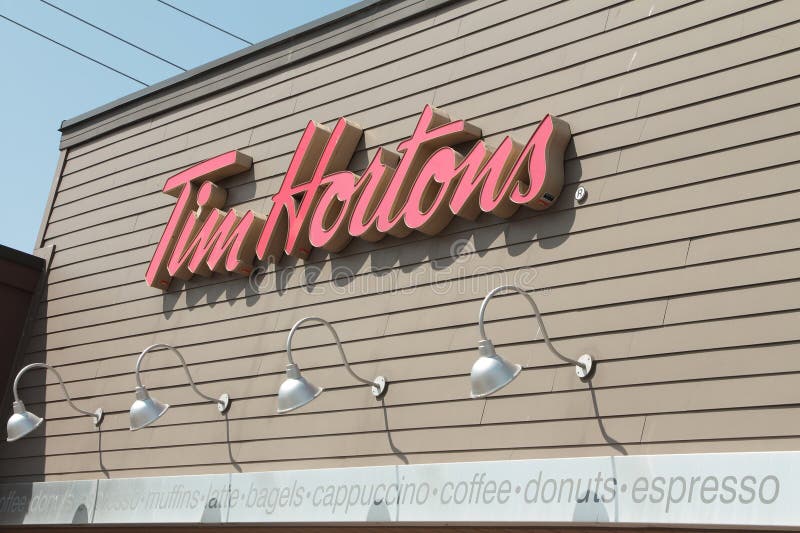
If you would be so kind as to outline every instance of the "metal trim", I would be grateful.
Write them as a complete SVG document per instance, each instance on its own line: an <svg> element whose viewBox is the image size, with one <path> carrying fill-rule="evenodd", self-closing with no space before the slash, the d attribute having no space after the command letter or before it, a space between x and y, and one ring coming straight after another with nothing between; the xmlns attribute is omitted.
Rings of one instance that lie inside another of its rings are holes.
<svg viewBox="0 0 800 533"><path fill-rule="evenodd" d="M46 230L52 213L54 202L60 183L66 161L68 149L61 149L57 165L53 177L49 194L43 214L42 219L35 243L35 248L43 247Z"/></svg>

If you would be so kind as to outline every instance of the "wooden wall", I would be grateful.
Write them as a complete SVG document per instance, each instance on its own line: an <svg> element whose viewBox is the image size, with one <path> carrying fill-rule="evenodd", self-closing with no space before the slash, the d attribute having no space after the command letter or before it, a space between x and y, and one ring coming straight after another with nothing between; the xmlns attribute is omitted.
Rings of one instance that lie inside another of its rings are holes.
<svg viewBox="0 0 800 533"><path fill-rule="evenodd" d="M14 367L14 360L24 333L26 322L33 311L31 303L37 299L37 291L46 266L43 259L0 245L0 300L2 304L0 308L0 382L4 388L13 384L13 376L11 372Z"/></svg>
<svg viewBox="0 0 800 533"><path fill-rule="evenodd" d="M78 403L108 412L100 434L65 404L56 382L29 383L21 392L29 408L48 419L36 436L0 447L2 480L77 479L540 457L797 449L800 444L800 327L800 179L800 2L755 0L513 1L479 0L454 3L249 82L69 147L42 245L56 245L46 293L22 364L42 360L59 366ZM543 214L523 209L509 221L483 214L475 223L456 219L440 236L354 242L339 255L315 251L307 262L284 260L256 292L243 277L217 275L176 284L165 294L147 286L142 278L175 200L159 191L169 175L227 150L238 149L253 157L253 171L224 180L230 207L267 212L306 122L349 118L365 128L364 140L350 167L360 170L380 145L392 149L411 131L426 102L478 125L490 144L509 134L524 142L547 112L568 120L574 135L565 163L567 184L557 204ZM489 400L469 400L469 370L476 356L478 306L486 291L505 281L530 286L555 344L566 354L592 353L598 361L596 376L586 385L545 349L527 303L519 296L500 297L489 306L487 328L502 355L527 367L514 383ZM276 391L283 377L286 335L293 322L312 313L332 320L358 373L386 375L392 384L382 405L344 371L327 330L310 326L295 338L299 365L328 392L295 414L276 416ZM174 406L155 426L134 433L128 430L136 356L153 341L180 346L201 388L213 395L227 392L235 399L227 420L192 393L180 368L167 352L148 358L143 379L153 395ZM588 188L588 201L578 206L573 193L580 184ZM451 250L466 242L467 253L453 260Z"/></svg>

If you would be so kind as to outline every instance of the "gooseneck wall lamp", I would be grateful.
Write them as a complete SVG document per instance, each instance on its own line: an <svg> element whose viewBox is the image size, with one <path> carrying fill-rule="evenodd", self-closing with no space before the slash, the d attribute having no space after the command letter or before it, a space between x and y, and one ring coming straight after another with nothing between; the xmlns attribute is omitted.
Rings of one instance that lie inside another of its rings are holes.
<svg viewBox="0 0 800 533"><path fill-rule="evenodd" d="M13 385L13 394L14 398L13 407L13 413L7 423L7 442L13 442L29 434L41 425L43 419L32 413L26 410L24 403L19 399L18 388L19 382L22 376L29 370L40 368L51 370L57 377L67 401L72 408L85 415L93 417L93 422L95 427L99 427L103 420L104 415L103 411L100 407L93 412L86 411L80 408L75 405L68 393L60 373L53 366L43 363L32 363L22 368L16 376Z"/></svg>
<svg viewBox="0 0 800 533"><path fill-rule="evenodd" d="M478 321L480 334L479 349L479 358L474 364L471 370L471 398L480 398L489 396L511 382L520 373L522 366L510 363L496 353L493 343L486 335L484 323L484 314L489 301L498 293L511 291L519 293L527 299L533 309L547 347L557 357L567 362L574 364L576 375L582 379L587 378L592 372L594 363L592 357L588 354L584 354L576 361L561 354L552 344L542 320L540 312L534 300L525 290L513 285L503 285L495 288L488 293L481 304Z"/></svg>
<svg viewBox="0 0 800 533"><path fill-rule="evenodd" d="M347 359L340 340L333 326L327 321L318 317L305 317L294 324L289 333L286 347L288 362L286 369L286 378L279 388L277 413L286 413L301 407L308 403L321 394L324 389L314 385L301 376L299 368L293 359L291 345L294 334L301 325L307 322L317 322L326 326L333 336L336 343L342 360L346 369L355 379L371 388L372 395L378 399L382 398L386 392L387 382L383 376L379 376L372 381L363 378L355 373L351 368Z"/></svg>
<svg viewBox="0 0 800 533"><path fill-rule="evenodd" d="M214 398L199 391L180 352L174 346L158 343L144 349L137 360L135 372L137 385L135 390L136 398L130 409L130 430L134 431L150 425L164 415L170 406L151 397L142 383L140 375L140 366L146 354L155 349L169 349L178 357L185 371L192 389L200 396L210 402L216 403L220 414L228 411L231 400L227 393L223 394L218 398Z"/></svg>

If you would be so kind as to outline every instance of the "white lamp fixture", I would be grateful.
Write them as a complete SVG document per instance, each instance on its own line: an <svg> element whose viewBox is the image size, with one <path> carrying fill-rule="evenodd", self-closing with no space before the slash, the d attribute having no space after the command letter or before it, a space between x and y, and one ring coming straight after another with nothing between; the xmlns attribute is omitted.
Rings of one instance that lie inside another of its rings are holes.
<svg viewBox="0 0 800 533"><path fill-rule="evenodd" d="M484 316L487 305L491 298L500 292L509 291L517 292L526 298L532 307L542 333L546 345L552 353L562 360L575 364L576 375L581 379L587 378L593 370L593 358L588 354L584 354L577 360L573 360L561 354L552 344L542 320L540 312L532 297L524 290L514 285L504 285L491 290L484 299L480 308L478 321L480 334L479 349L479 358L474 364L471 371L471 398L480 398L489 396L511 382L521 372L522 366L508 362L495 352L493 343L486 336L484 324Z"/></svg>
<svg viewBox="0 0 800 533"><path fill-rule="evenodd" d="M291 342L296 331L302 324L311 321L318 322L326 326L333 336L346 369L354 378L362 383L371 387L372 395L378 399L382 398L386 392L387 382L383 376L379 376L372 381L360 377L351 369L340 340L333 326L327 321L319 317L305 317L294 324L289 333L286 347L288 362L286 369L286 379L281 385L278 392L278 413L286 413L301 407L308 403L321 394L324 389L314 385L301 376L299 367L295 363L292 356Z"/></svg>
<svg viewBox="0 0 800 533"><path fill-rule="evenodd" d="M27 435L36 429L43 421L43 419L32 413L26 410L24 403L19 399L18 390L18 384L23 374L32 369L40 368L52 370L58 379L67 401L72 408L85 415L93 417L93 422L95 427L99 427L103 420L103 411L100 407L93 412L86 411L77 407L73 402L68 393L62 378L57 370L50 365L43 363L33 363L22 368L16 376L13 385L13 394L14 398L13 407L13 413L7 423L7 442L13 442Z"/></svg>
<svg viewBox="0 0 800 533"><path fill-rule="evenodd" d="M130 430L134 431L150 425L164 415L170 406L151 397L146 389L142 384L140 374L140 366L145 355L153 349L169 349L178 357L185 371L192 389L200 396L210 402L216 403L219 412L224 414L229 409L231 400L228 394L222 394L218 399L204 394L199 391L180 352L171 345L158 343L145 348L137 360L135 373L137 386L135 390L136 398L130 409Z"/></svg>

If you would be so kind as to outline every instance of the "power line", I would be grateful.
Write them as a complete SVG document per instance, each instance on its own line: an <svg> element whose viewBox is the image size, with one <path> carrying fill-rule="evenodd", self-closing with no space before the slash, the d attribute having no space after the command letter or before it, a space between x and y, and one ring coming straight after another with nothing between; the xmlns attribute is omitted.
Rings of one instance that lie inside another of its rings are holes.
<svg viewBox="0 0 800 533"><path fill-rule="evenodd" d="M253 43L228 31L225 30L205 20L183 10L163 0L156 0L159 2L181 13L207 25L218 30L243 42L251 46Z"/></svg>
<svg viewBox="0 0 800 533"><path fill-rule="evenodd" d="M185 68L170 61L156 54L118 36L72 13L64 9L45 0L39 0L43 3L97 30L102 32L107 35L141 51L157 59L181 70L185 72Z"/></svg>
<svg viewBox="0 0 800 533"><path fill-rule="evenodd" d="M74 49L66 45L32 29L4 15L0 14L0 17L18 26L43 38L76 54L127 78L147 87L148 85L140 80L129 75L106 64Z"/></svg>

